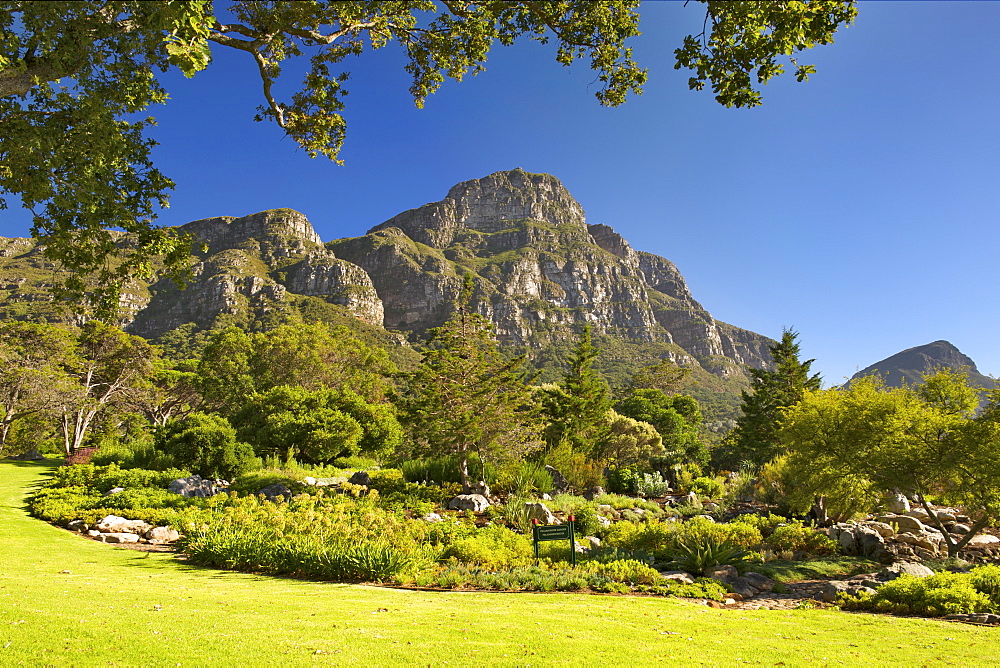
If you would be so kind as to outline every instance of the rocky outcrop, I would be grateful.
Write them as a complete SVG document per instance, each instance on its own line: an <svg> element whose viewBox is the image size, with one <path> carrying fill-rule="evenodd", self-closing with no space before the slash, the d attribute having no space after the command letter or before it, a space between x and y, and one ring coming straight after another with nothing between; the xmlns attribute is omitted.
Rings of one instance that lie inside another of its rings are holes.
<svg viewBox="0 0 1000 668"><path fill-rule="evenodd" d="M719 376L742 374L745 365L759 367L768 364L770 339L715 320L692 296L680 272L669 260L635 250L607 224L587 225L583 209L555 177L512 170L457 184L443 200L405 212L371 229L366 236L326 244L335 255L365 269L383 303L386 328L420 333L445 321L465 274L472 273L478 280L471 307L494 323L496 337L504 344L530 348L557 340L575 339L583 324L589 324L594 333L631 341L676 344L666 355L678 363L704 367Z"/></svg>
<svg viewBox="0 0 1000 668"><path fill-rule="evenodd" d="M692 295L676 265L664 258L636 250L608 224L588 224L583 208L554 176L515 169L456 184L443 199L402 213L374 227L364 236L322 243L306 216L294 210L278 208L241 217L222 216L195 221L178 228L194 239L192 277L183 291L166 279L127 292L124 308L132 314L129 331L152 339L189 323L202 330L225 323L261 329L283 321L304 303L313 311L346 316L420 340L428 329L442 324L450 315L465 274L477 278L471 307L491 321L500 344L531 352L574 342L586 323L595 336L622 342L626 346L647 346L645 365L666 357L679 364L705 370L722 379L743 374L746 368L768 365L770 339L716 320ZM31 240L4 240L0 245L0 285L7 280L13 318L39 306L30 302L43 293L30 284L42 279L41 260ZM5 276L4 267L10 267L17 276Z"/></svg>

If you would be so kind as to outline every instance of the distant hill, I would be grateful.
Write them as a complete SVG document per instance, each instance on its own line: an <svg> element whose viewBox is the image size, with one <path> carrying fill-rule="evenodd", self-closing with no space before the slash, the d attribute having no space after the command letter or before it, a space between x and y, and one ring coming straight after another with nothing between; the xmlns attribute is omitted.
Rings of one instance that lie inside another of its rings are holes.
<svg viewBox="0 0 1000 668"><path fill-rule="evenodd" d="M959 351L954 345L947 341L941 340L904 350L878 362L860 371L852 376L851 381L862 377L876 375L881 377L889 387L900 387L906 384L912 385L921 383L923 375L938 368L967 369L971 385L989 389L1000 386L997 381L979 372L974 361Z"/></svg>

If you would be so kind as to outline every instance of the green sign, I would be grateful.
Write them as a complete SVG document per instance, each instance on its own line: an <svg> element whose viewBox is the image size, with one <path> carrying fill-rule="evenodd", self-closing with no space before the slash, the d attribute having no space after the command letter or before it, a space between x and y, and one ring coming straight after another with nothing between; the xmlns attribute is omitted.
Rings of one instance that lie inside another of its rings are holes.
<svg viewBox="0 0 1000 668"><path fill-rule="evenodd" d="M563 525L551 525L539 526L535 528L535 541L570 540L572 533L568 524Z"/></svg>
<svg viewBox="0 0 1000 668"><path fill-rule="evenodd" d="M534 549L536 560L539 558L539 542L559 540L568 540L570 544L571 565L576 566L576 551L575 549L574 522L571 515L570 521L565 524L559 525L542 525L534 524L533 529Z"/></svg>

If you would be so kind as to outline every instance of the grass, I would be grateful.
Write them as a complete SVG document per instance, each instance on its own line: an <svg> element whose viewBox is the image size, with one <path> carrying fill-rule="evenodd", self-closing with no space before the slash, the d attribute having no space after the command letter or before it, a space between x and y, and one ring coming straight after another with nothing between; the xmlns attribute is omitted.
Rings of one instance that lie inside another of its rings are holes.
<svg viewBox="0 0 1000 668"><path fill-rule="evenodd" d="M841 579L863 573L877 572L882 568L882 564L874 561L853 557L831 556L799 561L777 560L753 566L753 570L761 573L781 583L815 579Z"/></svg>
<svg viewBox="0 0 1000 668"><path fill-rule="evenodd" d="M24 498L54 463L0 462L0 665L104 666L411 665L567 666L630 665L714 666L741 663L776 665L870 665L874 656L879 666L993 666L1000 646L1000 630L931 620L844 613L826 610L766 611L715 610L692 602L655 598L561 594L438 593L309 582L191 567L169 554L144 553L93 542L26 516Z"/></svg>

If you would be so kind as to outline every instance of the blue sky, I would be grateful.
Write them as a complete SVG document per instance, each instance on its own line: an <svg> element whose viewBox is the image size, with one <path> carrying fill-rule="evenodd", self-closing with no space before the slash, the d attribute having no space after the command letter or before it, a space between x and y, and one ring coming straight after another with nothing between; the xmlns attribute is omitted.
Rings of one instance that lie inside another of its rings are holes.
<svg viewBox="0 0 1000 668"><path fill-rule="evenodd" d="M556 175L585 208L590 223L610 224L637 248L674 260L697 298L716 318L775 338L787 326L799 330L802 349L830 384L903 349L946 338L975 360L983 373L1000 374L1000 352L994 342L1000 323L1000 283L995 279L1000 217L1000 90L996 84L1000 65L1000 2L862 2L856 25L837 34L837 43L802 54L819 71L802 85L787 75L765 87L763 108L723 109L708 92L687 91L687 73L673 70L673 52L685 34L701 30L701 8L672 2L643 4L642 36L634 41L636 59L651 70L645 94L616 109L601 108L594 98L594 75L585 62L566 69L555 62L552 48L528 42L494 52L484 73L460 83L449 82L418 111L413 105L399 54L388 48L349 64L348 137L341 166L305 156L273 126L251 121L260 89L248 54L218 52L214 65L191 80L169 76L170 103L150 111L158 118L156 159L178 186L159 222L172 225L215 215L243 215L268 208L291 207L306 214L324 240L356 235L406 209L439 200L457 182L516 167ZM0 235L26 235L28 215L13 209L0 214Z"/></svg>

